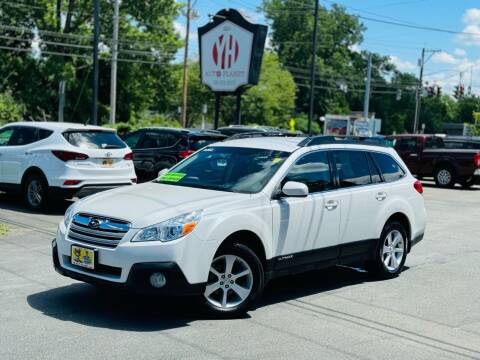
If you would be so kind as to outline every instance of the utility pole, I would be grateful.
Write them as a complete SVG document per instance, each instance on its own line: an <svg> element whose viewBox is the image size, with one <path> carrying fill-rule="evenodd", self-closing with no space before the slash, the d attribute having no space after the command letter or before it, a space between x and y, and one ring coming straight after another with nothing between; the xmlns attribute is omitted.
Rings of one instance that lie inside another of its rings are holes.
<svg viewBox="0 0 480 360"><path fill-rule="evenodd" d="M92 84L93 88L92 111L91 120L94 125L98 125L98 98L99 76L99 56L98 52L100 29L100 24L99 17L100 13L99 4L99 0L94 0L94 26L93 49L93 75Z"/></svg>
<svg viewBox="0 0 480 360"><path fill-rule="evenodd" d="M189 35L190 29L191 7L191 0L187 0L186 23L185 46L184 54L183 71L183 81L182 104L182 111L181 115L182 127L186 128L187 124L187 112L188 90L188 57Z"/></svg>
<svg viewBox="0 0 480 360"><path fill-rule="evenodd" d="M368 58L367 72L365 89L364 102L364 106L363 117L366 121L367 120L369 116L369 105L370 97L371 77L372 57L373 57L372 53L369 53Z"/></svg>
<svg viewBox="0 0 480 360"><path fill-rule="evenodd" d="M416 94L416 99L415 116L414 120L413 133L417 133L419 121L421 104L421 100L423 89L423 75L424 65L433 54L441 50L430 50L423 48L422 49L421 57L419 61L420 69L419 81L418 82ZM429 58L425 61L425 53L427 52L431 54Z"/></svg>
<svg viewBox="0 0 480 360"><path fill-rule="evenodd" d="M414 120L413 133L416 134L418 126L419 120L421 101L421 96L423 84L423 72L424 66L425 48L422 48L422 50L420 62L420 73L416 94L416 99L415 116Z"/></svg>
<svg viewBox="0 0 480 360"><path fill-rule="evenodd" d="M473 66L471 66L470 69L470 81L468 89L468 95L470 96L472 93L473 77Z"/></svg>
<svg viewBox="0 0 480 360"><path fill-rule="evenodd" d="M65 97L65 93L66 81L63 79L61 79L59 85L59 102L58 117L58 121L60 122L64 122L64 111Z"/></svg>
<svg viewBox="0 0 480 360"><path fill-rule="evenodd" d="M314 113L314 99L315 77L316 63L317 41L318 24L319 4L319 0L315 0L314 22L314 26L312 40L312 55L310 73L310 102L309 107L308 130L308 135L311 135L312 129L312 124Z"/></svg>
<svg viewBox="0 0 480 360"><path fill-rule="evenodd" d="M115 124L116 114L116 104L117 82L117 70L118 48L118 43L119 21L119 12L120 0L114 0L113 30L112 49L111 77L110 96L110 124Z"/></svg>

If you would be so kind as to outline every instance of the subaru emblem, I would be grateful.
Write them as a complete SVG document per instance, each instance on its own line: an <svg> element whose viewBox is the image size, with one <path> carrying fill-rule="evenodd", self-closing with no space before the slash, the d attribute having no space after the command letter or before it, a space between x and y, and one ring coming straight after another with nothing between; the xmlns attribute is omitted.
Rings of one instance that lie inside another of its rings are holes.
<svg viewBox="0 0 480 360"><path fill-rule="evenodd" d="M98 219L94 218L93 218L89 221L88 226L91 228L96 229L100 227L100 221Z"/></svg>

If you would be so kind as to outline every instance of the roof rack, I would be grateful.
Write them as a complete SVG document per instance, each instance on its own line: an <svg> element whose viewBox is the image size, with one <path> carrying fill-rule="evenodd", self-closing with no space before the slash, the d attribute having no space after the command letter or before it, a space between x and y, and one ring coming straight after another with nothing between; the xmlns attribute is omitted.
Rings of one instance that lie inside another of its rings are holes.
<svg viewBox="0 0 480 360"><path fill-rule="evenodd" d="M299 135L294 133L274 132L253 132L251 133L241 133L235 134L228 138L227 140L232 140L248 138L267 137L296 137Z"/></svg>
<svg viewBox="0 0 480 360"><path fill-rule="evenodd" d="M349 137L327 136L312 136L306 138L299 143L298 146L303 147L319 145L328 144L350 144L365 145L376 146L389 147L389 141L377 138L361 137Z"/></svg>

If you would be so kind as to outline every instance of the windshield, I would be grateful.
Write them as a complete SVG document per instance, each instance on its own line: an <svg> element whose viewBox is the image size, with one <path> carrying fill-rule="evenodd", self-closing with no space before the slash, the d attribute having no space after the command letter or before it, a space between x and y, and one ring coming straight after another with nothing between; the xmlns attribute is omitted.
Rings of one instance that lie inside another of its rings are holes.
<svg viewBox="0 0 480 360"><path fill-rule="evenodd" d="M71 145L82 148L95 149L116 149L125 148L126 144L120 139L116 133L112 131L90 130L82 130L78 131L69 131L62 133L65 138Z"/></svg>
<svg viewBox="0 0 480 360"><path fill-rule="evenodd" d="M159 177L155 182L176 185L242 193L257 193L263 188L290 154L288 152L260 149L232 147L209 147L197 153L171 169L165 174Z"/></svg>

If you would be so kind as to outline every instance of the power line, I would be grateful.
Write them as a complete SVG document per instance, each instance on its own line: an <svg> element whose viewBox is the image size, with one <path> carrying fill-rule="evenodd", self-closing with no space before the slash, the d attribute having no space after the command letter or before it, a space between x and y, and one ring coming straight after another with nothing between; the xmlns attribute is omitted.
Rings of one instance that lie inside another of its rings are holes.
<svg viewBox="0 0 480 360"><path fill-rule="evenodd" d="M92 57L88 55L60 52L44 50L39 50L39 53L49 55L55 56L72 57L88 59L90 60ZM170 61L149 61L134 59L119 58L118 60L119 62L132 63L144 64L157 65L171 65ZM35 53L36 51L35 49L29 48L9 47L9 46L0 45L0 49L13 51L14 52L18 52ZM111 61L111 58L102 57L98 60L105 61Z"/></svg>
<svg viewBox="0 0 480 360"><path fill-rule="evenodd" d="M405 23L400 23L400 22L384 20L372 18L360 15L356 15L360 18L365 20L370 21L387 24L397 26L416 29L430 31L446 33L464 35L480 37L480 34L476 33L469 32L457 31L446 29L416 25L412 25Z"/></svg>

